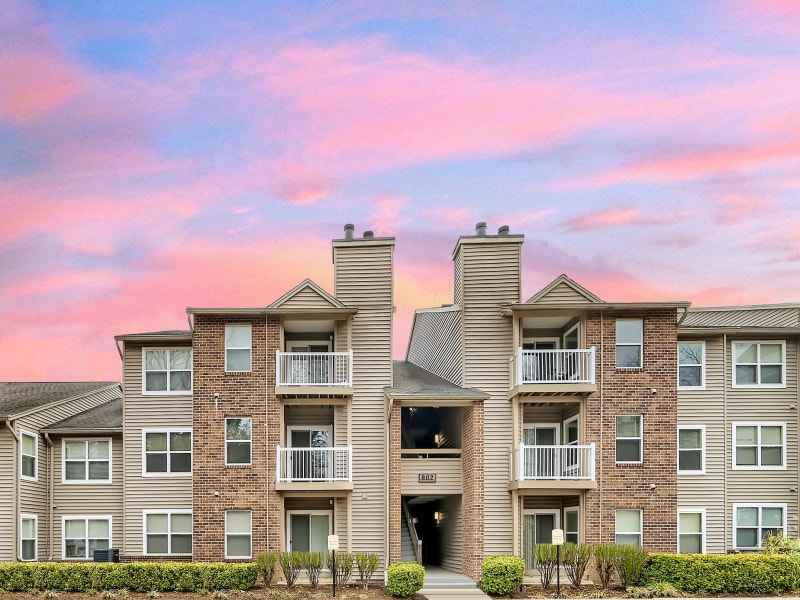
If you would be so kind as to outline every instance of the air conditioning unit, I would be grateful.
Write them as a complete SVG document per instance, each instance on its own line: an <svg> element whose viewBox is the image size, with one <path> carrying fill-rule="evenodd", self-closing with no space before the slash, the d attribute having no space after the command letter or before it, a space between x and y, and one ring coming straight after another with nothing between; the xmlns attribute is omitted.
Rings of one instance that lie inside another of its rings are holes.
<svg viewBox="0 0 800 600"><path fill-rule="evenodd" d="M110 548L108 549L97 549L93 551L93 558L94 562L112 562L119 563L119 548Z"/></svg>

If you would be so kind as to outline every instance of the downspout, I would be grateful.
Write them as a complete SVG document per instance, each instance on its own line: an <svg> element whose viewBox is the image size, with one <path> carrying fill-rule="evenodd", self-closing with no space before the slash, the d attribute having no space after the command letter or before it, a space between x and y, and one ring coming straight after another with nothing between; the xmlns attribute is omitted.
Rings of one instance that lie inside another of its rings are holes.
<svg viewBox="0 0 800 600"><path fill-rule="evenodd" d="M20 458L19 453L20 439L14 430L11 420L7 418L5 424L14 439L13 463L12 467L13 487L13 493L12 538L15 549L14 551L15 561L19 561L21 557L19 557L19 545L18 541L19 531L19 490L20 486L19 477L19 468Z"/></svg>
<svg viewBox="0 0 800 600"><path fill-rule="evenodd" d="M265 552L271 552L270 541L271 526L270 525L270 488L269 463L266 468L267 476L265 479L266 491L265 489L266 531L266 545ZM265 462L270 463L267 459L271 447L269 437L270 424L268 419L265 419ZM269 399L269 391L270 383L266 374L269 374L268 364L270 357L270 353L268 350L265 354L265 399ZM269 340L269 316L265 313L265 335ZM276 385L277 383L277 356L276 358ZM187 314L190 327L192 326L191 320ZM279 475L276 469L276 480ZM333 522L336 523L334 514ZM282 405L280 410L283 411ZM264 584L268 585L269 581Z"/></svg>
<svg viewBox="0 0 800 600"><path fill-rule="evenodd" d="M723 409L723 509L724 513L728 513L728 446L726 442L729 430L728 426L727 407L728 369L727 342L727 333L723 333L723 389L722 393ZM725 549L728 549L729 532L728 527L728 519L723 517L724 539ZM730 444L734 443L733 438Z"/></svg>
<svg viewBox="0 0 800 600"><path fill-rule="evenodd" d="M53 561L53 537L54 533L53 526L54 482L54 456L53 443L48 432L44 432L44 436L48 449L48 502L47 512L48 522L48 561Z"/></svg>
<svg viewBox="0 0 800 600"><path fill-rule="evenodd" d="M599 443L600 453L598 480L599 521L599 542L604 544L603 535L603 476L604 428L603 422L604 412L604 396L603 392L604 376L604 312L601 308L600 313L600 366L599 373L600 377L599 388L600 414L600 438Z"/></svg>
<svg viewBox="0 0 800 600"><path fill-rule="evenodd" d="M391 417L393 406L393 398L389 395L389 399L387 414L387 418L385 424L385 454L384 458L385 462L384 471L386 473L385 486L385 509L386 513L385 524L385 564L384 569L388 569L390 562L390 554L391 542L390 537L391 525L390 521L391 517L390 480L391 480L390 459L391 441L390 437L391 429Z"/></svg>

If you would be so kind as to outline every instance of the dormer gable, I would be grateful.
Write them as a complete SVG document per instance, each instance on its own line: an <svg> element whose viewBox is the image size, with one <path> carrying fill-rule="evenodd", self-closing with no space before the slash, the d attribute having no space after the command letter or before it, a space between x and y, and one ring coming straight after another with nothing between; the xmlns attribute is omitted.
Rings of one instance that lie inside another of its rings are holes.
<svg viewBox="0 0 800 600"><path fill-rule="evenodd" d="M549 284L526 301L526 304L554 304L583 303L587 302L594 303L603 303L603 300L564 274L562 274Z"/></svg>
<svg viewBox="0 0 800 600"><path fill-rule="evenodd" d="M316 284L311 280L307 278L288 292L269 305L269 308L286 308L290 309L299 308L331 309L332 308L348 308L343 304Z"/></svg>

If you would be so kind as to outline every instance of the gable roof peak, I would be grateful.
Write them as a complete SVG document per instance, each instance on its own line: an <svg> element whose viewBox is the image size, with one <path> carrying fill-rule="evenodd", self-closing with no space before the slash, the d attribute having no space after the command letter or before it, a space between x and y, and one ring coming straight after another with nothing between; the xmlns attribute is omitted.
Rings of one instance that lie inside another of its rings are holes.
<svg viewBox="0 0 800 600"><path fill-rule="evenodd" d="M286 305L305 291L310 291L332 307L333 308L347 308L346 306L315 283L311 279L307 278L301 282L282 296L269 305L268 308L278 308Z"/></svg>
<svg viewBox="0 0 800 600"><path fill-rule="evenodd" d="M545 298L558 288L560 288L570 294L576 296L575 300L581 300L593 303L604 303L604 301L594 294L570 278L565 274L561 274L549 284L526 301L526 304L531 304L539 302Z"/></svg>

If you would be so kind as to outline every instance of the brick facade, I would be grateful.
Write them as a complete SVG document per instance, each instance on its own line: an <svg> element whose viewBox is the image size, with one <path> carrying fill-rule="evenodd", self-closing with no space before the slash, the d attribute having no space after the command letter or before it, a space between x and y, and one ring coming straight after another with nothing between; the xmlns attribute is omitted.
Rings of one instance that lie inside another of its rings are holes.
<svg viewBox="0 0 800 600"><path fill-rule="evenodd" d="M485 535L483 514L484 504L484 402L480 401L463 410L462 457L462 487L463 573L477 580L481 578L481 566L484 556L483 539Z"/></svg>
<svg viewBox="0 0 800 600"><path fill-rule="evenodd" d="M401 476L402 472L401 443L401 408L399 403L394 403L391 409L389 431L389 517L389 563L400 562L402 558L401 537L401 528L404 517L402 513L402 504Z"/></svg>

